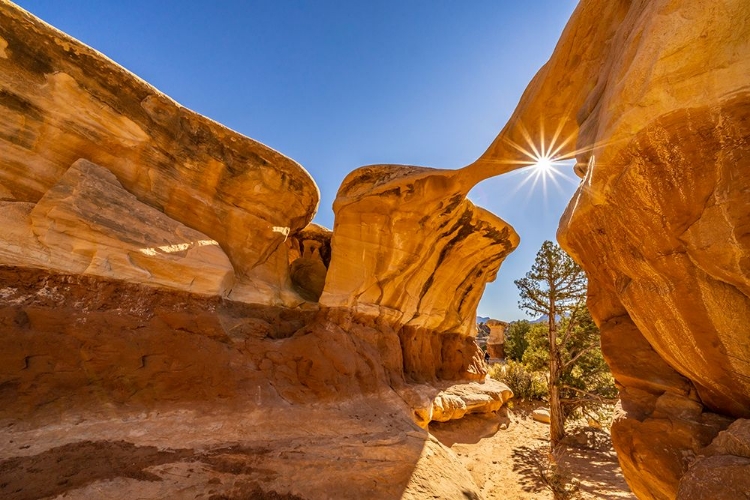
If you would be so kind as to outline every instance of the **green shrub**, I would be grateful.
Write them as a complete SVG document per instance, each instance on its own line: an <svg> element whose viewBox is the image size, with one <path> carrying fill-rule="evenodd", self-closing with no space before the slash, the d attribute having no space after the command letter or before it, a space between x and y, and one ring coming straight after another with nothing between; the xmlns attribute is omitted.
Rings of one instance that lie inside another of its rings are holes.
<svg viewBox="0 0 750 500"><path fill-rule="evenodd" d="M536 400L548 398L548 389L546 377L543 372L532 372L527 370L522 363L509 360L505 365L496 364L491 367L490 372L491 377L506 384L513 391L515 399L526 400Z"/></svg>

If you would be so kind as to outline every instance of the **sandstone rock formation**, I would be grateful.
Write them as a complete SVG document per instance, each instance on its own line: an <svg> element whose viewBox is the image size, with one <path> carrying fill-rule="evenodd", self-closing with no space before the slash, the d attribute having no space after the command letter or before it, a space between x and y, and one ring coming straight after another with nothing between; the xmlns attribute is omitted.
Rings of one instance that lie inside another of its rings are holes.
<svg viewBox="0 0 750 500"><path fill-rule="evenodd" d="M405 386L399 391L400 395L413 410L416 423L422 427L426 427L432 422L445 422L462 418L468 414L486 414L497 411L514 395L507 385L491 378L487 378L483 383L474 382L454 384L413 384Z"/></svg>
<svg viewBox="0 0 750 500"><path fill-rule="evenodd" d="M693 463L680 481L678 491L678 498L686 500L697 500L703 498L729 499L738 498L738 493L747 493L750 489L750 419L738 419L716 437L709 446L702 451L702 455Z"/></svg>
<svg viewBox="0 0 750 500"><path fill-rule="evenodd" d="M430 421L496 411L512 394L503 384L485 380L485 365L474 339L476 306L486 282L493 280L503 258L519 244L511 226L465 199L470 185L459 171L383 166L359 168L344 181L337 200L334 232L309 224L318 204L317 186L299 165L269 148L185 109L103 56L4 0L0 2L0 237L0 497L15 499L61 496L167 498L184 496L222 498L442 498L477 497L477 486L452 452L423 430Z"/></svg>
<svg viewBox="0 0 750 500"><path fill-rule="evenodd" d="M111 172L84 160L76 161L53 187L36 203L0 202L9 211L1 215L5 220L4 226L11 232L0 243L0 255L4 264L55 270L75 274L87 274L111 277L138 283L151 284L209 295L226 295L233 285L234 271L226 255L214 240L166 216L162 212L140 202L123 188Z"/></svg>
<svg viewBox="0 0 750 500"><path fill-rule="evenodd" d="M490 330L490 334L487 340L487 351L490 357L497 359L504 359L505 357L504 349L505 331L508 326L508 323L502 321L491 319L486 323Z"/></svg>
<svg viewBox="0 0 750 500"><path fill-rule="evenodd" d="M289 238L288 243L289 250L288 255L291 279L295 290L306 300L317 302L323 291L327 272L331 258L331 231L316 224L311 224L295 235Z"/></svg>
<svg viewBox="0 0 750 500"><path fill-rule="evenodd" d="M461 171L438 170L419 167L380 165L360 168L348 175L343 182L334 204L335 222L331 244L332 258L320 304L330 309L350 312L367 321L387 325L397 331L401 341L406 375L417 382L456 378L484 379L486 372L480 350L472 338L476 335L476 308L486 283L493 280L502 261L518 244L519 239L512 227L487 211L473 205L465 196L468 192Z"/></svg>
<svg viewBox="0 0 750 500"><path fill-rule="evenodd" d="M0 153L3 157L0 172L0 200L36 204L61 178L72 164L82 158L108 169L134 198L218 242L229 258L236 273L235 298L268 303L299 303L289 283L285 239L308 225L317 208L319 196L316 185L303 168L277 152L186 109L94 50L50 27L4 0L0 5L0 73L3 79L0 94Z"/></svg>
<svg viewBox="0 0 750 500"><path fill-rule="evenodd" d="M576 170L584 179L561 221L558 240L585 269L590 281L588 306L602 331L602 349L621 389L622 415L612 428L613 438L627 481L640 498L690 498L679 483L695 458L732 419L750 416L750 290L748 286L750 159L750 44L750 6L746 2L697 0L636 2L607 2L587 0L580 2L553 55L530 84L510 122L484 155L466 169L467 177L478 179L511 170L527 159L517 146L542 135L549 150L577 155ZM691 483L710 474L715 478L733 478L744 465L736 458L705 459L688 470ZM746 491L742 483L726 484L722 491Z"/></svg>

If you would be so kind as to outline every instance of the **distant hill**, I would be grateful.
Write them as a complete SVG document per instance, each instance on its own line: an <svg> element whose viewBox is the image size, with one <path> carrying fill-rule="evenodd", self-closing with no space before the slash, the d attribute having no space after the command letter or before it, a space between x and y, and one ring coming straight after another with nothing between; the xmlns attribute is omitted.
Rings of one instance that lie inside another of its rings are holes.
<svg viewBox="0 0 750 500"><path fill-rule="evenodd" d="M544 315L536 319L529 321L533 324L542 323L547 323L548 321L548 315ZM559 315L557 315L557 319L558 321L563 318Z"/></svg>
<svg viewBox="0 0 750 500"><path fill-rule="evenodd" d="M492 318L488 317L485 317L477 316L476 321L479 324L483 324L490 320Z"/></svg>

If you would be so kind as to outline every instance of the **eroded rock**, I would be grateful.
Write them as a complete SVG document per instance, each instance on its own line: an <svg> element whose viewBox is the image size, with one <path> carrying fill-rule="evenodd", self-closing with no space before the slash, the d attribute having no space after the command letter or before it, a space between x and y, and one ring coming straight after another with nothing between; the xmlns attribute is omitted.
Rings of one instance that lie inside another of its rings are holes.
<svg viewBox="0 0 750 500"><path fill-rule="evenodd" d="M505 357L504 347L505 335L505 331L508 327L508 323L497 320L491 319L486 323L490 330L490 334L487 340L487 351L490 357L496 359L504 359Z"/></svg>
<svg viewBox="0 0 750 500"><path fill-rule="evenodd" d="M613 439L629 484L640 498L675 498L682 477L697 454L734 418L750 416L750 345L747 341L750 310L747 262L750 254L748 192L750 188L750 63L748 41L750 30L750 5L729 0L709 3L701 1L604 2L589 0L580 2L553 55L530 84L511 120L485 154L465 171L476 179L515 168L526 159L514 145L526 145L526 132L577 156L576 170L583 179L560 224L558 241L585 269L589 278L589 308L602 332L602 348L621 389L623 416L613 427ZM711 463L710 474L720 478L721 459ZM739 483L725 488L746 491Z"/></svg>
<svg viewBox="0 0 750 500"><path fill-rule="evenodd" d="M188 492L206 496L361 497L406 498L476 496L478 488L453 454L412 422L414 410L393 392L414 383L473 379L484 383L453 385L428 400L429 422L497 410L512 394L503 384L484 380L486 369L473 335L476 307L483 289L519 239L509 225L465 199L470 185L460 172L411 167L365 167L345 179L336 202L335 234L309 223L317 207L317 188L301 166L272 150L185 109L105 57L5 1L0 1L0 221L5 223L0 248L0 425L11 438L0 443L0 493L13 499L75 494L85 498L116 496L167 498ZM117 461L117 468L99 468L99 461Z"/></svg>
<svg viewBox="0 0 750 500"><path fill-rule="evenodd" d="M311 224L288 240L289 252L290 277L295 290L306 300L317 302L323 291L326 277L331 258L331 240L332 232L326 228L316 224Z"/></svg>
<svg viewBox="0 0 750 500"><path fill-rule="evenodd" d="M36 203L56 184L75 161L84 158L111 171L125 190L145 204L218 242L230 259L238 277L233 292L235 299L263 303L294 303L300 300L289 284L285 239L308 225L317 208L319 194L315 184L302 166L271 149L186 109L101 54L49 26L10 3L0 2L0 37L4 42L4 57L0 57L0 73L3 84L0 99L0 200Z"/></svg>
<svg viewBox="0 0 750 500"><path fill-rule="evenodd" d="M426 427L432 422L444 422L459 419L469 414L482 414L496 412L514 395L507 385L488 377L485 381L456 384L431 385L421 384L411 384L404 387L399 391L400 395L414 411L414 420L420 427Z"/></svg>
<svg viewBox="0 0 750 500"><path fill-rule="evenodd" d="M36 204L13 202L1 202L8 211L5 215L8 231L0 242L0 252L4 264L33 267L77 274L88 274L210 295L226 295L231 289L234 279L234 271L228 259L216 241L170 218L161 212L140 202L123 188L110 171L84 160L80 160L73 164L54 186Z"/></svg>
<svg viewBox="0 0 750 500"><path fill-rule="evenodd" d="M480 350L474 341L476 334L476 308L486 283L493 280L502 261L518 245L519 239L511 226L485 210L474 206L466 197L467 190L461 172L415 167L379 165L361 168L351 173L343 182L334 205L336 217L331 244L332 258L320 304L328 308L348 310L374 321L386 322L400 333L406 375L419 382L436 379L484 379L486 372Z"/></svg>

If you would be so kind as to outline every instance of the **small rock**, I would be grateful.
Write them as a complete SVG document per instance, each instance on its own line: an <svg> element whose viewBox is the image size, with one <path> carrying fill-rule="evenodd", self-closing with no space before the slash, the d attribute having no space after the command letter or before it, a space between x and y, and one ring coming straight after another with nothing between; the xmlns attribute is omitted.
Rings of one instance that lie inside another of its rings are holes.
<svg viewBox="0 0 750 500"><path fill-rule="evenodd" d="M548 409L540 408L533 411L532 416L534 420L540 422L550 424L550 413Z"/></svg>

